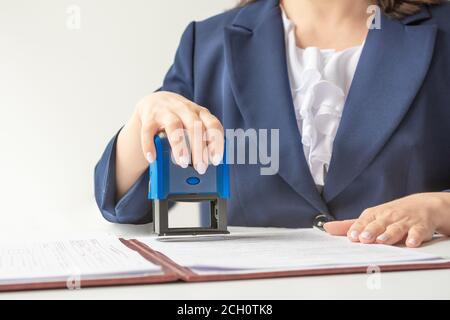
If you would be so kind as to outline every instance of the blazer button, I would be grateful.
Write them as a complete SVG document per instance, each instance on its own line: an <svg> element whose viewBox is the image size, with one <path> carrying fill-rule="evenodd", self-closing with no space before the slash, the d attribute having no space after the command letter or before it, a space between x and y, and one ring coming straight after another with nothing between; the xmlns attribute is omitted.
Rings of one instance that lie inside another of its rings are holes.
<svg viewBox="0 0 450 320"><path fill-rule="evenodd" d="M322 214L317 216L316 216L313 223L313 227L317 228L323 231L325 231L324 229L324 225L329 222L333 221L332 217Z"/></svg>

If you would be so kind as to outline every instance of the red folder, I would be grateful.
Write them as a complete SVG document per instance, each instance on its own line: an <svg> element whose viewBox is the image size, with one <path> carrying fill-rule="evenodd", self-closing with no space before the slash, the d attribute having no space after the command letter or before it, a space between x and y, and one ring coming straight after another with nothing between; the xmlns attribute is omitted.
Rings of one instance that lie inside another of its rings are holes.
<svg viewBox="0 0 450 320"><path fill-rule="evenodd" d="M80 288L131 285L137 285L157 283L182 282L196 282L219 281L242 280L274 278L327 275L348 274L366 273L369 266L345 267L319 268L284 271L262 272L256 272L232 274L216 274L200 275L187 268L176 263L162 253L154 250L145 244L136 240L128 240L120 239L122 243L130 249L136 251L143 257L154 264L158 265L162 267L162 273L153 275L137 277L135 276L117 278L81 280L79 284ZM444 260L437 260L424 263L409 263L379 266L378 267L381 272L445 269L450 269L450 261ZM0 292L11 291L62 289L68 288L67 282L58 282L24 283L0 285Z"/></svg>

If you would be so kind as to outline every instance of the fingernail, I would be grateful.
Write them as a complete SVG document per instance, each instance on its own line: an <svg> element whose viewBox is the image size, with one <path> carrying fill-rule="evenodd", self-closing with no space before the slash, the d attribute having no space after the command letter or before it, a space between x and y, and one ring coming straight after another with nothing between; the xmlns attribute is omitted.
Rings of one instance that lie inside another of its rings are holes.
<svg viewBox="0 0 450 320"><path fill-rule="evenodd" d="M154 162L154 158L151 152L148 152L146 156L148 162L151 164Z"/></svg>
<svg viewBox="0 0 450 320"><path fill-rule="evenodd" d="M198 162L200 163L197 163L196 168L197 172L201 175L205 174L207 170L207 166L202 162Z"/></svg>
<svg viewBox="0 0 450 320"><path fill-rule="evenodd" d="M411 238L407 240L407 244L411 245L412 246L416 246L418 243L416 239L412 238Z"/></svg>
<svg viewBox="0 0 450 320"><path fill-rule="evenodd" d="M350 233L350 237L353 239L358 239L359 235L359 232L355 230L354 230Z"/></svg>
<svg viewBox="0 0 450 320"><path fill-rule="evenodd" d="M361 234L361 238L366 239L364 240L368 240L372 239L372 234L370 232L366 231Z"/></svg>
<svg viewBox="0 0 450 320"><path fill-rule="evenodd" d="M378 242L379 241L384 242L388 241L390 237L388 236L390 235L384 234L383 234L377 237Z"/></svg>
<svg viewBox="0 0 450 320"><path fill-rule="evenodd" d="M178 162L181 167L185 169L189 166L189 157L185 156L180 156Z"/></svg>
<svg viewBox="0 0 450 320"><path fill-rule="evenodd" d="M222 156L219 154L214 154L211 159L212 163L214 166L218 166L222 161Z"/></svg>

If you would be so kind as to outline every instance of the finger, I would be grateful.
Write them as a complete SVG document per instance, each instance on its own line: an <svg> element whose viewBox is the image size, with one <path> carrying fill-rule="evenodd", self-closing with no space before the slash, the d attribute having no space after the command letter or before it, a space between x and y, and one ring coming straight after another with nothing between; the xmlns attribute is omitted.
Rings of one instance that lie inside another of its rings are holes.
<svg viewBox="0 0 450 320"><path fill-rule="evenodd" d="M359 239L361 243L369 244L370 243L374 243L379 235L383 234L385 231L388 224L387 222L381 219L375 219L375 220L371 222L366 226L361 234L360 233Z"/></svg>
<svg viewBox="0 0 450 320"><path fill-rule="evenodd" d="M203 138L204 136L204 129L203 124L197 113L192 110L189 106L185 106L185 107L177 109L177 113L183 123L184 127L187 131L188 135L189 145L191 150L192 158L192 162L197 172L202 175L206 173L207 167L207 160L208 156L207 153L206 144Z"/></svg>
<svg viewBox="0 0 450 320"><path fill-rule="evenodd" d="M433 235L434 231L429 228L426 227L421 225L415 225L410 228L406 242L406 245L411 248L416 248L421 246L423 242L431 240Z"/></svg>
<svg viewBox="0 0 450 320"><path fill-rule="evenodd" d="M156 152L154 142L154 137L159 130L159 125L158 123L147 118L147 119L144 118L142 122L141 131L141 145L144 156L151 165L156 159Z"/></svg>
<svg viewBox="0 0 450 320"><path fill-rule="evenodd" d="M360 241L359 237L360 235L368 224L374 220L375 220L375 211L372 209L367 209L362 213L360 217L350 228L347 234L350 240L355 241L353 242L358 242Z"/></svg>
<svg viewBox="0 0 450 320"><path fill-rule="evenodd" d="M337 236L342 236L346 235L349 229L356 221L357 220L346 220L342 221L335 221L327 223L324 226L325 231L332 235Z"/></svg>
<svg viewBox="0 0 450 320"><path fill-rule="evenodd" d="M406 222L404 222L400 221L387 226L385 232L378 236L376 240L377 243L389 245L393 245L398 243L404 239L409 229L409 228Z"/></svg>
<svg viewBox="0 0 450 320"><path fill-rule="evenodd" d="M199 114L200 119L202 120L203 124L206 129L206 140L208 152L209 159L213 165L217 166L222 162L224 151L224 130L220 121L205 108L202 108Z"/></svg>
<svg viewBox="0 0 450 320"><path fill-rule="evenodd" d="M186 169L189 165L190 161L189 153L185 139L183 123L179 117L175 114L169 111L165 111L160 120L162 126L167 135L172 150L172 154L177 164L182 167Z"/></svg>
<svg viewBox="0 0 450 320"><path fill-rule="evenodd" d="M202 174L207 170L209 162L209 158L207 145L207 141L206 128L199 113L207 111L209 114L209 110L183 97L182 96L182 101L188 106L188 110L196 116L194 124L194 131L193 136L194 144L192 145L193 153L194 165L197 171Z"/></svg>

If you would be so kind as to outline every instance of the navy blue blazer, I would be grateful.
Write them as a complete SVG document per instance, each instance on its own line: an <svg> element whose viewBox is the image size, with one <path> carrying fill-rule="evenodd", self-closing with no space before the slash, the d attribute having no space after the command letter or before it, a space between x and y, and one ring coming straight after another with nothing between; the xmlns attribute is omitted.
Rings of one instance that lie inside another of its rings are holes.
<svg viewBox="0 0 450 320"><path fill-rule="evenodd" d="M318 213L330 214L337 219L357 218L364 209L415 193L449 190L450 183L450 5L424 7L420 12L401 21L382 16L381 29L370 30L347 100L340 126L335 140L332 158L323 193L317 191L305 158L295 115L288 77L283 25L278 0L261 0L242 8L238 8L203 21L190 23L183 35L174 62L165 79L161 90L175 92L207 108L221 120L225 128L280 129L280 162L279 175L261 177L259 165L232 165L231 170L231 199L229 203L229 221L231 225L274 227L310 227ZM95 187L97 203L104 217L111 222L137 224L151 222L151 204L147 199L148 178L145 172L123 199L115 200L115 152L116 136L107 147L95 171Z"/></svg>

